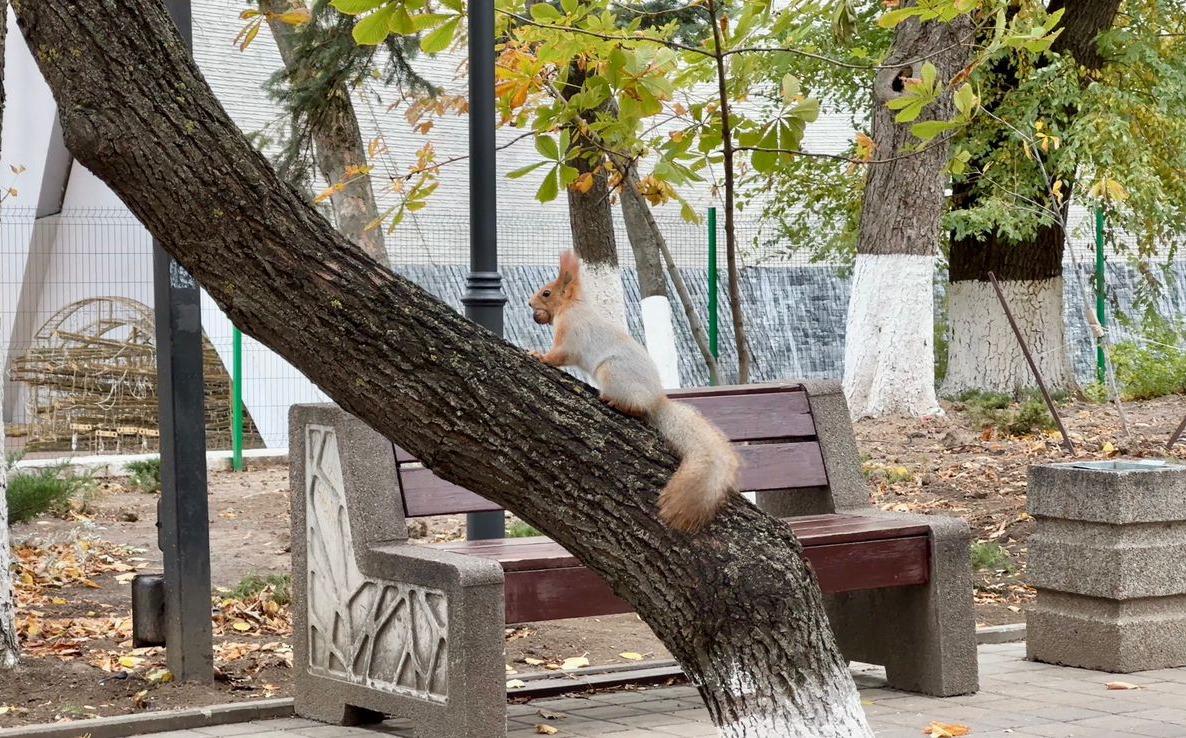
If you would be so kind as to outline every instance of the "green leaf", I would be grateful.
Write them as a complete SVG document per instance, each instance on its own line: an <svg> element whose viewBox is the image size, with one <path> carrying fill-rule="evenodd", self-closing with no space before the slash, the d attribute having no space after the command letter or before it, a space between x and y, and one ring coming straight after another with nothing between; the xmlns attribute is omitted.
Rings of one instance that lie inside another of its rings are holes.
<svg viewBox="0 0 1186 738"><path fill-rule="evenodd" d="M580 0L561 0L561 6L566 14L570 14L574 13L578 9Z"/></svg>
<svg viewBox="0 0 1186 738"><path fill-rule="evenodd" d="M921 70L921 80L927 89L933 89L937 78L937 68L929 61L925 62Z"/></svg>
<svg viewBox="0 0 1186 738"><path fill-rule="evenodd" d="M506 176L512 179L518 179L532 172L537 169L550 163L545 161L539 161L525 166L509 172Z"/></svg>
<svg viewBox="0 0 1186 738"><path fill-rule="evenodd" d="M452 44L461 16L458 15L447 21L422 38L420 44L422 51L431 54L442 52Z"/></svg>
<svg viewBox="0 0 1186 738"><path fill-rule="evenodd" d="M941 134L958 127L958 124L946 121L924 121L913 125L911 130L914 135L924 141L929 141Z"/></svg>
<svg viewBox="0 0 1186 738"><path fill-rule="evenodd" d="M390 32L389 26L396 9L395 6L388 5L358 21L354 26L352 34L355 41L360 45L379 45L386 39Z"/></svg>
<svg viewBox="0 0 1186 738"><path fill-rule="evenodd" d="M559 166L557 165L548 172L536 193L536 197L539 202L544 203L552 201L557 197L559 190Z"/></svg>
<svg viewBox="0 0 1186 738"><path fill-rule="evenodd" d="M547 23L561 18L561 13L553 6L545 2L539 2L531 6L530 13L532 19L539 23Z"/></svg>
<svg viewBox="0 0 1186 738"><path fill-rule="evenodd" d="M895 122L900 123L904 123L911 122L917 119L924 109L924 103L918 100L911 100L895 117Z"/></svg>
<svg viewBox="0 0 1186 738"><path fill-rule="evenodd" d="M440 0L440 4L445 8L460 14L464 13L464 0Z"/></svg>
<svg viewBox="0 0 1186 738"><path fill-rule="evenodd" d="M970 84L964 83L954 95L954 103L957 110L962 114L966 116L971 114L972 110L975 108L979 101Z"/></svg>
<svg viewBox="0 0 1186 738"><path fill-rule="evenodd" d="M389 32L399 35L411 35L416 33L417 29L414 21L410 15L406 5L399 5L395 10L391 17L389 24Z"/></svg>
<svg viewBox="0 0 1186 738"><path fill-rule="evenodd" d="M790 108L789 115L799 119L806 123L810 123L816 121L820 114L821 109L819 100L815 98L809 98Z"/></svg>
<svg viewBox="0 0 1186 738"><path fill-rule="evenodd" d="M336 9L346 15L358 15L379 7L384 4L387 0L331 0L331 5Z"/></svg>
<svg viewBox="0 0 1186 738"><path fill-rule="evenodd" d="M801 86L798 79L793 75L789 73L782 78L781 92L784 102L789 104L801 94Z"/></svg>
<svg viewBox="0 0 1186 738"><path fill-rule="evenodd" d="M553 162L559 161L560 157L559 150L556 140L550 136L544 135L537 135L535 139L535 147L541 156Z"/></svg>
<svg viewBox="0 0 1186 738"><path fill-rule="evenodd" d="M908 7L889 11L883 15L878 20L878 25L885 29L893 28L904 21L913 16L919 15L922 11L915 7Z"/></svg>

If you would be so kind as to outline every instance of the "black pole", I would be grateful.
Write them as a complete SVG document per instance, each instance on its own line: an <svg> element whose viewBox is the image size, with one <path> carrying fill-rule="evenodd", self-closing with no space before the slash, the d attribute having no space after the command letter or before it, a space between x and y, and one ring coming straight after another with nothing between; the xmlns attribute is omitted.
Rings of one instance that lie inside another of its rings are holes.
<svg viewBox="0 0 1186 738"><path fill-rule="evenodd" d="M158 507L158 541L164 557L165 595L165 636L169 669L177 680L213 681L210 570L205 437L203 362L200 289L193 277L154 240L153 259L162 493ZM166 5L187 47L193 43L189 0L166 0Z"/></svg>
<svg viewBox="0 0 1186 738"><path fill-rule="evenodd" d="M497 258L495 100L495 58L494 0L471 0L468 7L469 83L470 263L466 294L462 299L467 317L498 335L503 336L503 310L506 300L502 287ZM467 539L502 538L505 534L503 512L468 513L467 520Z"/></svg>

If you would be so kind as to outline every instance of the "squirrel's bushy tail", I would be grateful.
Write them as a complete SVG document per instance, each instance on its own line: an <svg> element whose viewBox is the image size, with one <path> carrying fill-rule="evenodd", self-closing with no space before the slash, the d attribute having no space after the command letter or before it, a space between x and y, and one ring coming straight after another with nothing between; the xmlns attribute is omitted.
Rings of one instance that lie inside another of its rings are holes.
<svg viewBox="0 0 1186 738"><path fill-rule="evenodd" d="M665 399L650 415L650 421L681 459L681 464L662 491L659 500L659 515L668 525L683 532L695 533L710 522L727 499L730 492L736 489L739 460L729 441L719 429L707 420L693 407Z"/></svg>

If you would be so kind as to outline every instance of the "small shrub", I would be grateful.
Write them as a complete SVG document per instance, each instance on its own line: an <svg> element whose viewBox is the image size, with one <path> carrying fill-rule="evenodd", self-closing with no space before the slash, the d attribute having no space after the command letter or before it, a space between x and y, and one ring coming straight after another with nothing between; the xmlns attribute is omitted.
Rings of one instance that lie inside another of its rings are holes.
<svg viewBox="0 0 1186 738"><path fill-rule="evenodd" d="M93 483L91 475L73 475L68 470L67 464L14 473L8 477L6 495L10 525L29 520L48 512L63 514L68 510L71 498L90 489Z"/></svg>
<svg viewBox="0 0 1186 738"><path fill-rule="evenodd" d="M271 599L281 606L287 606L291 601L291 576L287 574L270 574L266 575L248 574L228 593L231 598L239 600L249 600L265 592L270 592Z"/></svg>
<svg viewBox="0 0 1186 738"><path fill-rule="evenodd" d="M149 494L159 493L161 489L161 462L159 457L151 459L128 462L125 467L130 473L128 484L134 488Z"/></svg>
<svg viewBox="0 0 1186 738"><path fill-rule="evenodd" d="M1031 434L1037 431L1057 427L1044 402L1037 392L1027 392L1020 403L1015 404L1010 396L1003 393L972 391L963 394L959 398L965 405L969 422L975 427L981 430L994 428L1001 434L1014 436ZM1064 399L1068 396L1062 393Z"/></svg>
<svg viewBox="0 0 1186 738"><path fill-rule="evenodd" d="M894 484L913 481L915 476L907 467L899 465L884 465L876 462L868 461L862 464L862 472L866 479L873 481L884 481L889 484Z"/></svg>
<svg viewBox="0 0 1186 738"><path fill-rule="evenodd" d="M1116 344L1111 356L1124 400L1139 400L1186 393L1186 329L1169 325L1163 325L1144 329L1141 341L1128 341Z"/></svg>
<svg viewBox="0 0 1186 738"><path fill-rule="evenodd" d="M1007 550L995 542L975 541L970 546L971 563L974 570L996 570L1003 569L1012 572L1014 568Z"/></svg>
<svg viewBox="0 0 1186 738"><path fill-rule="evenodd" d="M515 520L508 526L506 534L510 538L523 537L533 537L542 535L542 533L527 523L519 520Z"/></svg>
<svg viewBox="0 0 1186 738"><path fill-rule="evenodd" d="M1098 382L1095 382L1083 388L1083 394L1087 401L1096 404L1107 404L1110 400L1110 392L1105 384Z"/></svg>
<svg viewBox="0 0 1186 738"><path fill-rule="evenodd" d="M1036 431L1056 428L1056 424L1045 403L1042 399L1031 398L1024 401L1016 411L1012 412L1002 429L1011 435L1024 435L1031 434Z"/></svg>

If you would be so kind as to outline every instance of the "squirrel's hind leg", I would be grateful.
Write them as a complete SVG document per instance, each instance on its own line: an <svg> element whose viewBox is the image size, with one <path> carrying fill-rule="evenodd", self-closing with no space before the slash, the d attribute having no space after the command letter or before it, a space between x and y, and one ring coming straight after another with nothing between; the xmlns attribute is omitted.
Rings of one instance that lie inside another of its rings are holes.
<svg viewBox="0 0 1186 738"><path fill-rule="evenodd" d="M645 408L638 407L622 401L610 398L602 394L600 398L603 403L620 412L633 417L642 418L646 416L646 412Z"/></svg>

